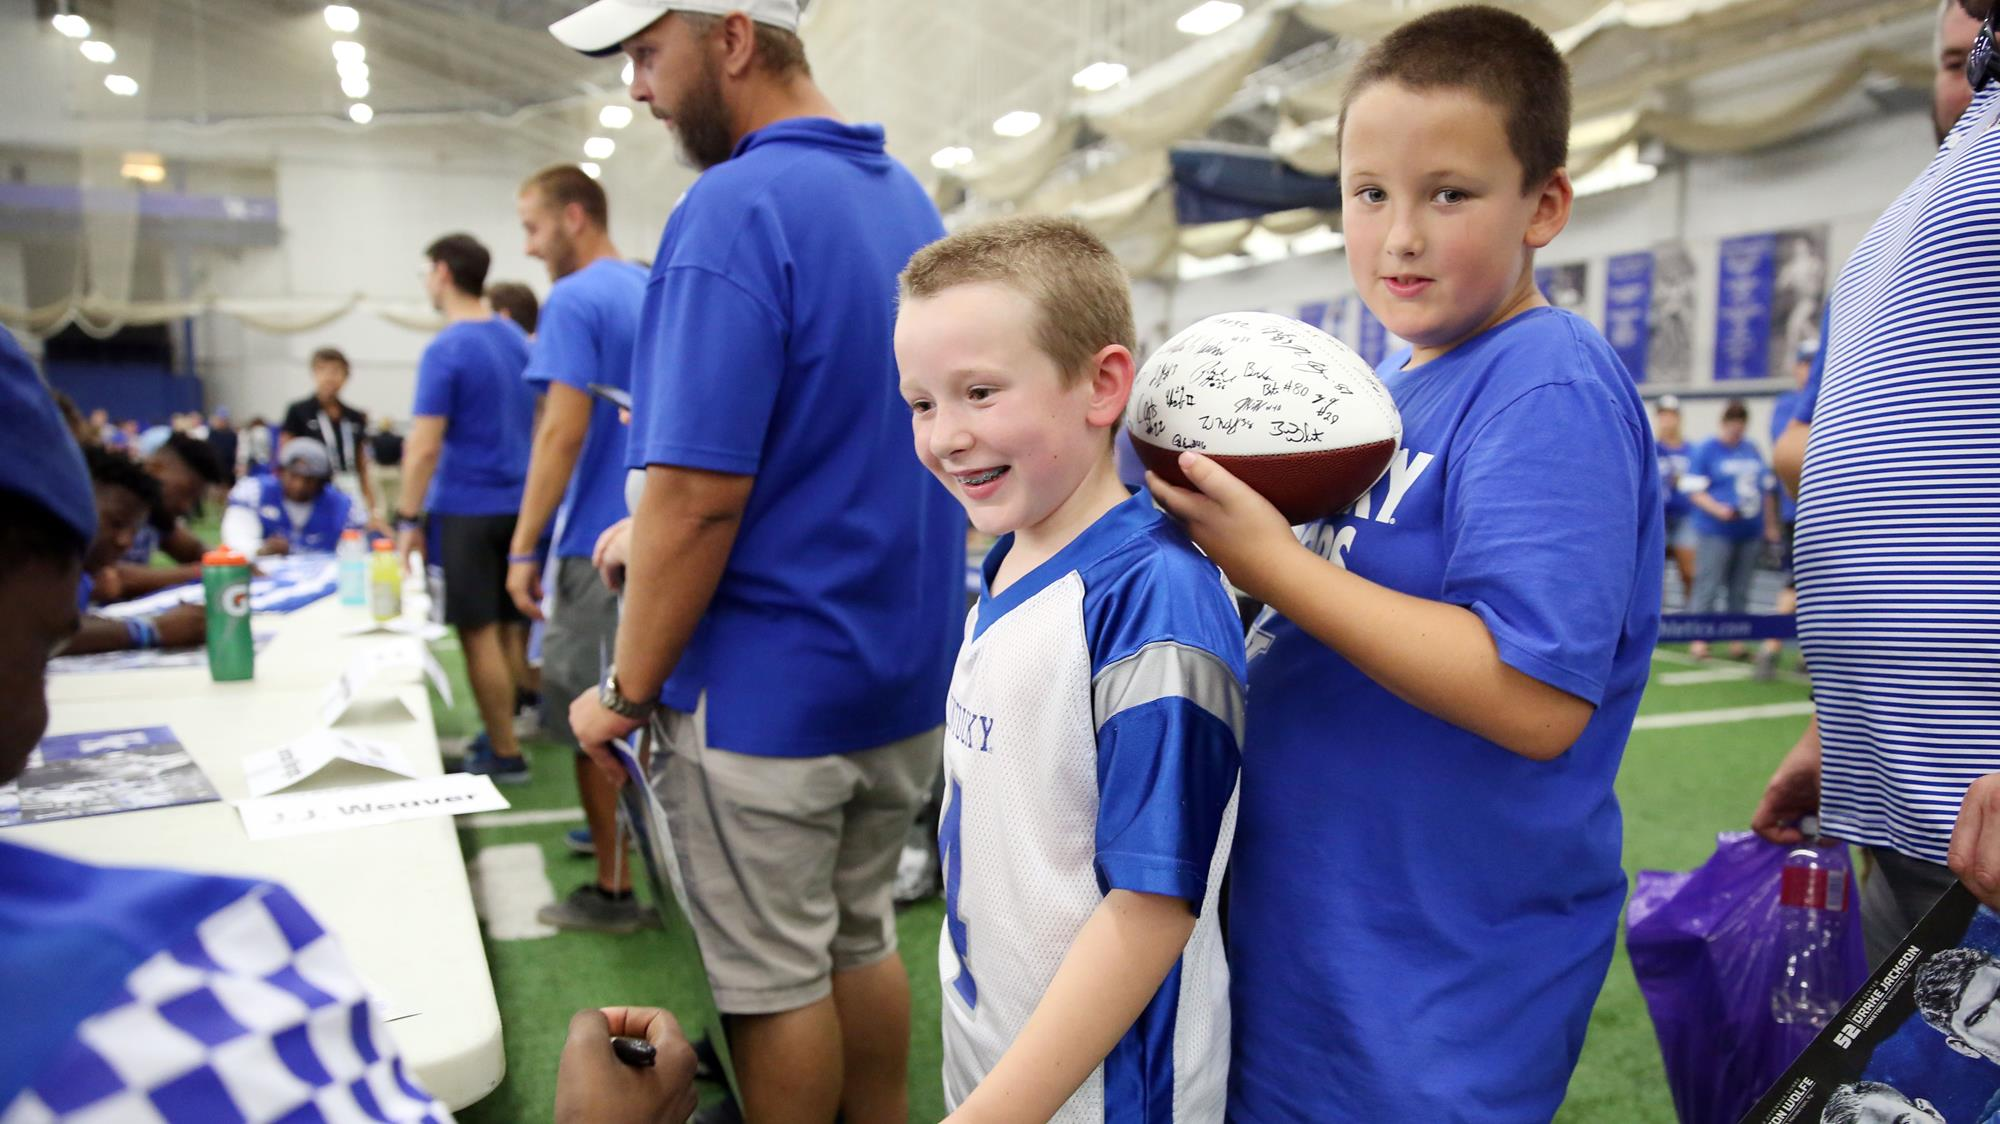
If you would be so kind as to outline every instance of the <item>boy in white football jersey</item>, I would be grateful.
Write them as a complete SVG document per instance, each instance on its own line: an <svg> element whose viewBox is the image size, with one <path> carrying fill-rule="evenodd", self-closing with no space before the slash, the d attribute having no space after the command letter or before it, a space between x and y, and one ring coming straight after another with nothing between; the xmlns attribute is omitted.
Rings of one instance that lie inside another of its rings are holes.
<svg viewBox="0 0 2000 1124"><path fill-rule="evenodd" d="M904 270L895 348L919 457L964 506L978 529L1002 536L988 556L950 688L944 756L947 791L940 832L948 909L940 949L945 1093L955 1121L1221 1121L1228 1065L1228 975L1214 909L1233 825L1245 688L1240 621L1219 572L1148 500L1118 482L1112 444L1135 375L1129 285L1113 255L1082 227L1066 220L1033 217L977 226L922 249Z"/></svg>

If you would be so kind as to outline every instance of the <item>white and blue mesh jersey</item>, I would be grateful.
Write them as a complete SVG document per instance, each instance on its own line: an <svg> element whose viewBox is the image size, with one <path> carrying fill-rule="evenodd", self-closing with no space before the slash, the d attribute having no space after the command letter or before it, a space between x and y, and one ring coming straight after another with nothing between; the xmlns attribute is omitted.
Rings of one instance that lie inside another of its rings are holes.
<svg viewBox="0 0 2000 1124"><path fill-rule="evenodd" d="M1054 557L971 610L950 690L944 753L947 789L940 831L948 910L940 947L945 1100L954 1109L995 1066L1036 1008L1078 932L1111 888L1181 897L1198 910L1198 923L1179 962L1134 1026L1055 1117L1059 1121L1221 1121L1229 1057L1228 972L1217 922L1216 899L1232 836L1245 694L1240 620L1218 571L1140 494L1106 514ZM1012 537L998 543L984 565L987 589Z"/></svg>

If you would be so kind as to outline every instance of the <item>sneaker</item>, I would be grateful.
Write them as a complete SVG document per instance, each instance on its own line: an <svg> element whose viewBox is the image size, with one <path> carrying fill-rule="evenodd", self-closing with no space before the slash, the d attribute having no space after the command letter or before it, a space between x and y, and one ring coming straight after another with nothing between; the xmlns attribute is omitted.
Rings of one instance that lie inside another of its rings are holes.
<svg viewBox="0 0 2000 1124"><path fill-rule="evenodd" d="M525 756L503 757L494 749L486 735L482 733L467 746L462 771L468 774L490 776L497 784L524 784L531 779L530 766Z"/></svg>
<svg viewBox="0 0 2000 1124"><path fill-rule="evenodd" d="M1777 653L1768 650L1760 649L1753 658L1752 679L1758 681L1773 681L1776 677L1776 669Z"/></svg>
<svg viewBox="0 0 2000 1124"><path fill-rule="evenodd" d="M543 733L540 711L538 707L517 711L512 720L513 731L517 740L525 740L541 737Z"/></svg>
<svg viewBox="0 0 2000 1124"><path fill-rule="evenodd" d="M537 920L544 924L567 930L624 933L659 927L660 923L657 913L633 896L617 899L609 897L592 882L579 886L563 900L542 907L537 913Z"/></svg>
<svg viewBox="0 0 2000 1124"><path fill-rule="evenodd" d="M596 845L588 827L569 830L564 837L565 843L571 852L583 856L594 856L596 852Z"/></svg>

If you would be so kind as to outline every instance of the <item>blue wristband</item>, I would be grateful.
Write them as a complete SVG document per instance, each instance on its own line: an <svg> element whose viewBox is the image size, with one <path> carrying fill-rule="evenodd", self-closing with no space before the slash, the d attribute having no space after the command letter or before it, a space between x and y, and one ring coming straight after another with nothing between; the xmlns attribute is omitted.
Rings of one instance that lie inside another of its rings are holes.
<svg viewBox="0 0 2000 1124"><path fill-rule="evenodd" d="M509 565L528 564L540 564L541 556L532 554L510 554L506 557Z"/></svg>
<svg viewBox="0 0 2000 1124"><path fill-rule="evenodd" d="M159 646L159 637L157 629L151 618L141 617L126 618L125 625L129 641L134 649L151 649Z"/></svg>

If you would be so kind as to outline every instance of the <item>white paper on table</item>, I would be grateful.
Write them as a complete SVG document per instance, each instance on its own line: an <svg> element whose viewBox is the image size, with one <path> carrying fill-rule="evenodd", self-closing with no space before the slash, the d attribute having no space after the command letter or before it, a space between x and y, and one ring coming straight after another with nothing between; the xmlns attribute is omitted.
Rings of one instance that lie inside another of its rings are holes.
<svg viewBox="0 0 2000 1124"><path fill-rule="evenodd" d="M318 772L336 760L343 760L410 778L418 776L399 749L391 744L320 729L278 748L249 755L243 759L247 788L255 796L269 795Z"/></svg>
<svg viewBox="0 0 2000 1124"><path fill-rule="evenodd" d="M357 657L322 696L320 714L322 726L335 726L381 672L394 669L418 669L432 683L448 706L454 705L449 679L428 648L419 641L384 646ZM413 718L418 710L407 703L402 703Z"/></svg>
<svg viewBox="0 0 2000 1124"><path fill-rule="evenodd" d="M413 819L506 809L510 806L495 788L490 777L463 773L338 789L263 796L235 802L247 835L254 840L357 828Z"/></svg>

